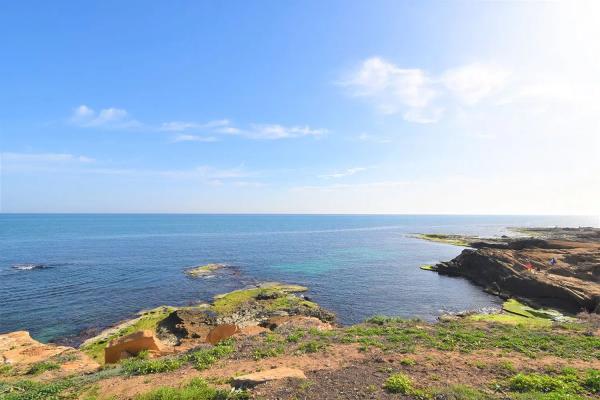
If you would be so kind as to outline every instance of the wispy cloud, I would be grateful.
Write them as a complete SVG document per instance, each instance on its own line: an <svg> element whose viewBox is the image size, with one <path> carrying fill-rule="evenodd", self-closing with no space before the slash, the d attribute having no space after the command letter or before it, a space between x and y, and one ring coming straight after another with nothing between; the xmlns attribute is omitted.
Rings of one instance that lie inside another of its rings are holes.
<svg viewBox="0 0 600 400"><path fill-rule="evenodd" d="M97 111L85 105L80 105L74 109L69 119L69 123L86 128L99 127L121 129L128 129L140 127L141 123L130 116L126 110L112 107Z"/></svg>
<svg viewBox="0 0 600 400"><path fill-rule="evenodd" d="M163 131L174 132L181 132L189 130L205 130L228 126L230 125L230 121L226 119L217 120L211 121L204 123L192 122L176 121L166 122L162 123L159 129Z"/></svg>
<svg viewBox="0 0 600 400"><path fill-rule="evenodd" d="M475 104L505 87L509 76L509 71L496 65L488 65L476 63L448 70L442 75L441 80L445 87L465 103L471 105Z"/></svg>
<svg viewBox="0 0 600 400"><path fill-rule="evenodd" d="M171 140L174 142L216 142L219 140L217 137L211 136L204 136L185 134L178 134Z"/></svg>
<svg viewBox="0 0 600 400"><path fill-rule="evenodd" d="M362 132L364 133L362 133L355 137L355 140L366 142L378 143L383 144L387 143L391 143L392 141L389 137L383 136L374 135L366 133Z"/></svg>
<svg viewBox="0 0 600 400"><path fill-rule="evenodd" d="M327 129L310 127L309 125L295 125L287 126L279 124L250 123L246 126L237 126L228 119L219 119L206 122L188 121L173 121L163 122L157 125L143 124L135 119L124 109L112 107L97 111L85 105L80 105L74 109L68 121L73 125L85 128L106 128L127 130L144 127L146 130L172 133L177 134L172 138L172 142L213 142L219 140L213 135L227 135L243 137L248 139L263 140L269 140L288 139L306 137L319 137L329 132ZM196 134L199 132L214 134L209 136Z"/></svg>
<svg viewBox="0 0 600 400"><path fill-rule="evenodd" d="M363 61L358 68L341 81L340 85L346 88L351 96L363 98L372 103L379 112L385 114L401 114L406 121L425 124L440 121L448 105L455 101L471 106L496 93L506 85L509 74L507 70L498 66L480 63L467 65L447 70L438 76L422 69L414 68L402 68L380 57L373 57Z"/></svg>
<svg viewBox="0 0 600 400"><path fill-rule="evenodd" d="M363 167L355 167L353 168L349 168L343 171L340 171L328 174L319 175L319 178L328 179L334 179L347 177L352 176L360 172L367 170L369 168Z"/></svg>
<svg viewBox="0 0 600 400"><path fill-rule="evenodd" d="M4 152L0 154L3 161L9 162L30 163L67 163L71 162L84 163L91 163L96 161L92 158L80 155L75 155L67 153L20 153Z"/></svg>

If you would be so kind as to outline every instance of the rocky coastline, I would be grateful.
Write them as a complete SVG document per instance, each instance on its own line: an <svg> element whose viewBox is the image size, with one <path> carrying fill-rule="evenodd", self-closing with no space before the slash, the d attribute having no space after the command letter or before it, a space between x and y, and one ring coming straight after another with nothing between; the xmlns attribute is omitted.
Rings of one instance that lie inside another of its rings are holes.
<svg viewBox="0 0 600 400"><path fill-rule="evenodd" d="M335 399L517 400L600 399L600 319L597 315L598 261L600 241L598 230L535 230L535 237L483 239L451 236L450 243L467 247L456 259L422 269L449 275L462 276L507 299L500 312L444 315L435 323L376 315L363 323L350 326L336 325L335 315L307 297L308 287L270 282L215 296L212 302L185 307L163 306L148 310L85 341L78 348L38 342L23 331L0 335L0 400L65 399L96 400L140 400ZM540 305L568 309L578 316L569 317ZM435 242L444 242L444 235L435 234Z"/></svg>
<svg viewBox="0 0 600 400"><path fill-rule="evenodd" d="M435 235L433 240L453 244L459 243L468 249L463 250L459 256L450 261L438 263L432 269L443 275L464 277L488 291L504 298L515 297L535 307L547 307L556 308L572 314L581 312L600 313L600 229L592 228L521 228L518 233L528 236L513 238L509 237L486 239L453 235Z"/></svg>

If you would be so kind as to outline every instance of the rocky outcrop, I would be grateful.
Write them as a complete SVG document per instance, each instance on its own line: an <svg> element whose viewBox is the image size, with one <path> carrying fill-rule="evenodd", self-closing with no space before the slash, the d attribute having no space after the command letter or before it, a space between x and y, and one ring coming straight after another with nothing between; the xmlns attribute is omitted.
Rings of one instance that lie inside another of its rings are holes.
<svg viewBox="0 0 600 400"><path fill-rule="evenodd" d="M209 344L215 345L221 341L241 332L241 328L234 324L222 324L224 325L219 325L211 329L206 338L206 342L211 343Z"/></svg>
<svg viewBox="0 0 600 400"><path fill-rule="evenodd" d="M505 297L516 296L536 306L554 307L572 313L583 311L592 312L600 312L600 287L598 278L600 266L600 244L592 242L528 239L511 240L504 244L483 245L477 249L466 249L456 258L448 262L443 262L436 265L437 273L454 276L462 276L494 293Z"/></svg>
<svg viewBox="0 0 600 400"><path fill-rule="evenodd" d="M278 380L289 378L300 379L307 379L304 373L301 369L283 367L276 368L236 377L233 379L232 384L234 387L243 388L252 387L269 381Z"/></svg>
<svg viewBox="0 0 600 400"><path fill-rule="evenodd" d="M131 357L136 355L143 351L148 351L150 357L158 357L173 352L168 347L161 343L159 339L155 336L153 331L147 330L142 330L126 336L110 341L104 352L104 357L105 363L115 363L122 359Z"/></svg>
<svg viewBox="0 0 600 400"><path fill-rule="evenodd" d="M44 362L59 366L54 370L56 375L67 374L71 371L84 372L89 372L97 370L100 365L86 355L71 347L48 344L44 344L32 338L27 331L17 331L0 335L0 364L9 365L17 374L22 373L26 373L33 365Z"/></svg>
<svg viewBox="0 0 600 400"><path fill-rule="evenodd" d="M270 318L260 325L272 330L277 331L287 331L295 329L316 329L320 331L328 331L334 328L332 324L323 321L315 317L300 316L296 315L297 316L279 316Z"/></svg>

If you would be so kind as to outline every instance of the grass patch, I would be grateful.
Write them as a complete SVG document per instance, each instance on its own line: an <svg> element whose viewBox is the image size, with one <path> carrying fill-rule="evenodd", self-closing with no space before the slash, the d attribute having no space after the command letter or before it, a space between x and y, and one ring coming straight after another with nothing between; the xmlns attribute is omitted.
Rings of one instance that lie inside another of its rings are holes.
<svg viewBox="0 0 600 400"><path fill-rule="evenodd" d="M411 381L409 377L403 374L397 373L399 374L394 374L389 377L384 384L384 389L390 393L405 394L407 395L413 393L413 386Z"/></svg>
<svg viewBox="0 0 600 400"><path fill-rule="evenodd" d="M230 400L236 400L249 399L248 393L244 391L226 391L217 389L213 387L209 386L207 382L200 378L195 378L180 388L162 387L137 396L135 400Z"/></svg>
<svg viewBox="0 0 600 400"><path fill-rule="evenodd" d="M404 358L400 360L400 364L406 366L413 366L417 364L416 360L415 360L411 358Z"/></svg>
<svg viewBox="0 0 600 400"><path fill-rule="evenodd" d="M106 337L100 338L94 341L85 344L79 349L103 365L104 362L104 350L110 341L130 334L142 330L156 330L158 323L167 317L172 312L177 308L172 307L162 306L151 310L140 313L142 314L133 323L129 324Z"/></svg>
<svg viewBox="0 0 600 400"><path fill-rule="evenodd" d="M43 373L47 371L56 370L60 369L60 365L54 362L48 361L42 361L44 362L40 362L33 364L27 372L28 375L38 375Z"/></svg>
<svg viewBox="0 0 600 400"><path fill-rule="evenodd" d="M286 341L290 343L298 343L301 339L305 337L306 333L305 331L299 329L294 331L287 336Z"/></svg>
<svg viewBox="0 0 600 400"><path fill-rule="evenodd" d="M254 349L252 353L252 357L256 360L273 357L279 356L285 352L285 347L282 345L276 345L278 346L259 347L261 348Z"/></svg>
<svg viewBox="0 0 600 400"><path fill-rule="evenodd" d="M496 398L477 389L464 385L453 385L447 388L434 390L434 398L442 398L446 400L491 400Z"/></svg>
<svg viewBox="0 0 600 400"><path fill-rule="evenodd" d="M145 359L143 358L130 358L122 361L121 364L121 368L124 373L128 375L143 375L166 372L177 370L184 364L184 360L176 358Z"/></svg>
<svg viewBox="0 0 600 400"><path fill-rule="evenodd" d="M28 380L23 380L14 383L0 382L0 399L5 400L61 400L65 398L62 393L73 385L72 380L61 380L45 383Z"/></svg>
<svg viewBox="0 0 600 400"><path fill-rule="evenodd" d="M319 351L323 350L327 347L327 343L320 341L315 340L311 340L303 343L298 347L298 352L303 353L315 353Z"/></svg>
<svg viewBox="0 0 600 400"><path fill-rule="evenodd" d="M186 360L191 362L197 370L203 370L208 368L219 360L233 353L235 349L234 341L231 339L227 339L220 342L215 346L211 348L193 351L185 356Z"/></svg>

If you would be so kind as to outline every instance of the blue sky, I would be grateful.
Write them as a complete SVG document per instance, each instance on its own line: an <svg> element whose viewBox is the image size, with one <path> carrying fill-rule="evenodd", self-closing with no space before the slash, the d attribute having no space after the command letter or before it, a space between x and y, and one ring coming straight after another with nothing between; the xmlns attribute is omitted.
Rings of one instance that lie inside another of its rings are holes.
<svg viewBox="0 0 600 400"><path fill-rule="evenodd" d="M166 2L20 2L2 4L0 15L0 101L2 212L219 212L600 214L600 164L600 81L599 6L593 2L539 3L352 1Z"/></svg>

